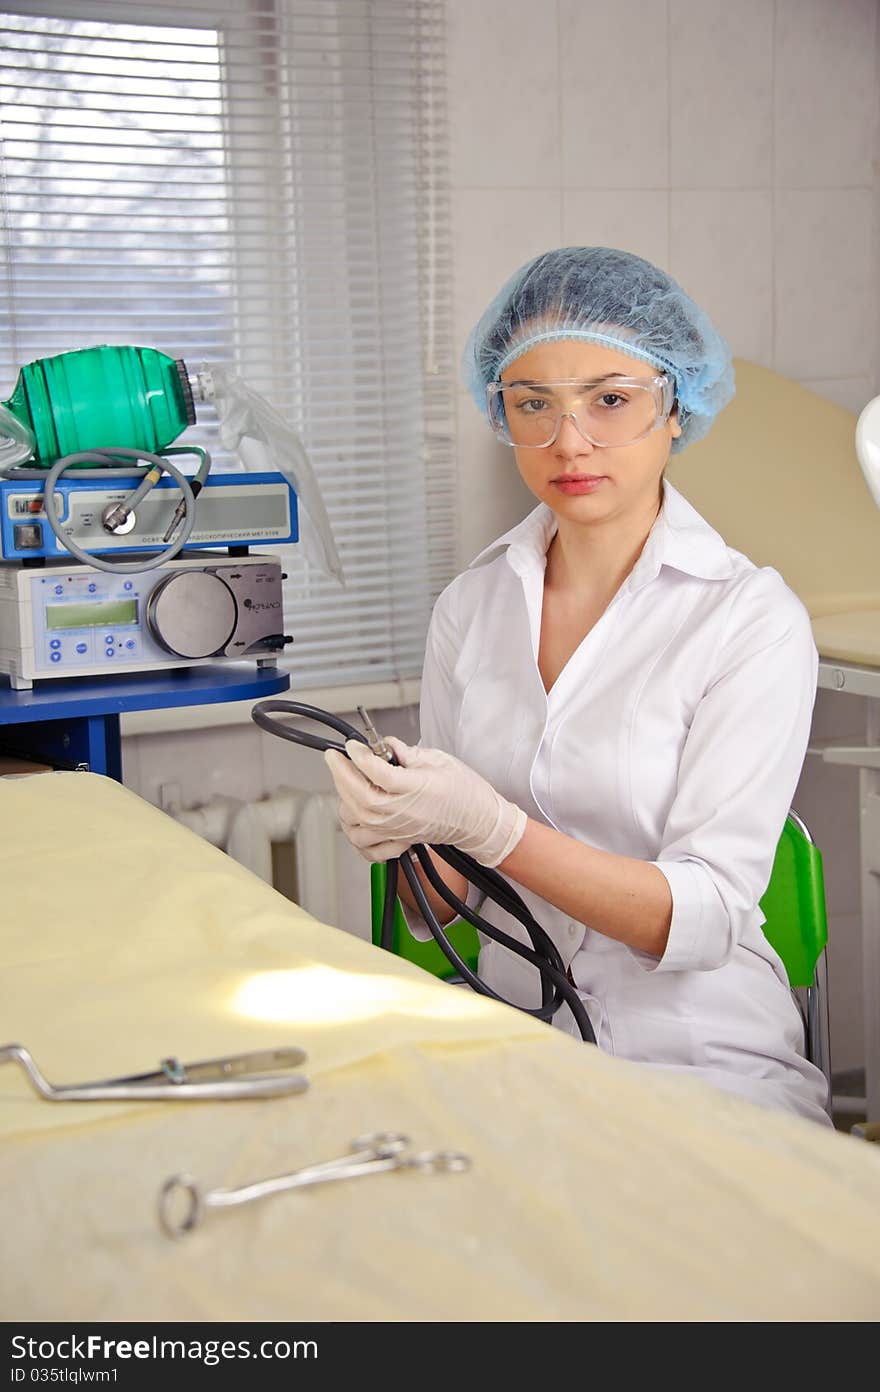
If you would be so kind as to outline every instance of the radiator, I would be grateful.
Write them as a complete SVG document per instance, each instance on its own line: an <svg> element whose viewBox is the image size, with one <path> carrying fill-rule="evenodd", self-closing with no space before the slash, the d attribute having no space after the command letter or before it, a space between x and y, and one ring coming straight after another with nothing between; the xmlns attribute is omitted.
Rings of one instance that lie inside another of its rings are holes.
<svg viewBox="0 0 880 1392"><path fill-rule="evenodd" d="M295 860L297 903L321 922L343 927L340 899L340 838L335 794L280 788L264 799L248 802L218 795L200 807L184 808L163 797L163 810L229 855L268 883L273 884L273 844L291 844Z"/></svg>

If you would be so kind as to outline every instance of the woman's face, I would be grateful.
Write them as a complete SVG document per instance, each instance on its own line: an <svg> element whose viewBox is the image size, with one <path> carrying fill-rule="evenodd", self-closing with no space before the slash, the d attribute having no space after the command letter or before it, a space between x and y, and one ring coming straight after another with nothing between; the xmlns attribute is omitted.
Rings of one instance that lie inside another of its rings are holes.
<svg viewBox="0 0 880 1392"><path fill-rule="evenodd" d="M643 514L654 515L659 504L662 475L674 440L682 433L674 411L669 419L641 439L623 446L597 447L585 440L570 417L563 417L555 442L544 448L513 447L517 465L527 488L561 518L587 524ZM593 382L613 374L647 382L660 371L642 360L606 346L573 340L562 340L536 344L503 369L501 382Z"/></svg>

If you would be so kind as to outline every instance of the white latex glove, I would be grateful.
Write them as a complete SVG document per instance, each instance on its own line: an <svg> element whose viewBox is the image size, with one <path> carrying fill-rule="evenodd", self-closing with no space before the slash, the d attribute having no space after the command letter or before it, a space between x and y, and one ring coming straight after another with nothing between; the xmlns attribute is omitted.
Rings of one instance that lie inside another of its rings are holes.
<svg viewBox="0 0 880 1392"><path fill-rule="evenodd" d="M412 747L393 737L386 739L399 761L399 766L390 765L357 740L346 741L347 758L332 749L324 753L340 798L340 819L350 842L369 860L385 860L397 857L413 844L451 845L473 856L479 863L493 868L506 859L522 837L528 818L523 810L501 797L487 781L456 758L440 750Z"/></svg>

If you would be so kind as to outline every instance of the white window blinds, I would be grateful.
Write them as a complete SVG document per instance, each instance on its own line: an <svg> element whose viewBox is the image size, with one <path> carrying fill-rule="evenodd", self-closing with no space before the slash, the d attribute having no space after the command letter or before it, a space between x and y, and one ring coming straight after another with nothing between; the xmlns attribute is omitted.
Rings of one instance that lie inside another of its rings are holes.
<svg viewBox="0 0 880 1392"><path fill-rule="evenodd" d="M296 689L418 676L431 603L452 572L454 492L442 0L195 0L171 3L49 1L8 5L0 16L0 142L2 186L0 397L10 394L20 364L69 349L103 343L149 345L188 362L226 362L281 412L304 439L330 515L347 580L346 590L290 555L285 627L296 639L286 659ZM208 445L217 465L227 465L205 407L188 437Z"/></svg>

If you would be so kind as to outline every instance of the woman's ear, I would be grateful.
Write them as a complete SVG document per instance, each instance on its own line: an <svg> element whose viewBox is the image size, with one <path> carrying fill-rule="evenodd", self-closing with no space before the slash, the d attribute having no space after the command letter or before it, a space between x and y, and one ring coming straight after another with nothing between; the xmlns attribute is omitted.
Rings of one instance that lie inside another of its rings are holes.
<svg viewBox="0 0 880 1392"><path fill-rule="evenodd" d="M670 431L672 438L679 438L682 432L682 428L679 422L678 413L678 402L675 401L669 416Z"/></svg>

